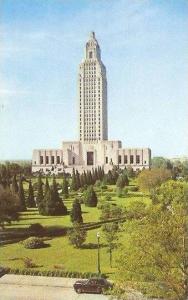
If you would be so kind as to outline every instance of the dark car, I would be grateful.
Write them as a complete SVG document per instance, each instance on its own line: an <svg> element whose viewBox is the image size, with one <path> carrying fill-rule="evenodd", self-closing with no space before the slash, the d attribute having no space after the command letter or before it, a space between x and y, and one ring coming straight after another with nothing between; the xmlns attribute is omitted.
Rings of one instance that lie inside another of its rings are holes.
<svg viewBox="0 0 188 300"><path fill-rule="evenodd" d="M74 285L73 286L76 292L79 293L102 293L107 290L112 288L113 285L105 279L103 278L90 278L92 279L84 280L80 280L76 281Z"/></svg>

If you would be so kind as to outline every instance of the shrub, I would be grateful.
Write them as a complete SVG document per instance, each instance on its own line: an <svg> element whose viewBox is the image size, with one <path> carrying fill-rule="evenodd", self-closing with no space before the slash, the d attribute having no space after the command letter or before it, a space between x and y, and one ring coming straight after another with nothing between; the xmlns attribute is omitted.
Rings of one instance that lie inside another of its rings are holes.
<svg viewBox="0 0 188 300"><path fill-rule="evenodd" d="M54 265L54 268L58 270L64 270L64 266L63 265L57 264L58 265Z"/></svg>
<svg viewBox="0 0 188 300"><path fill-rule="evenodd" d="M21 242L26 249L36 249L45 247L46 245L42 239L37 237L31 237Z"/></svg>
<svg viewBox="0 0 188 300"><path fill-rule="evenodd" d="M122 192L125 197L128 193L128 188L124 188Z"/></svg>
<svg viewBox="0 0 188 300"><path fill-rule="evenodd" d="M102 191L103 190L107 190L108 189L107 185L103 184L101 186Z"/></svg>
<svg viewBox="0 0 188 300"><path fill-rule="evenodd" d="M33 260L31 258L25 257L24 259L23 257L24 267L27 268L33 268L38 266L34 263L33 264Z"/></svg>
<svg viewBox="0 0 188 300"><path fill-rule="evenodd" d="M138 186L130 186L129 189L129 191L135 192L139 190Z"/></svg>
<svg viewBox="0 0 188 300"><path fill-rule="evenodd" d="M112 199L111 195L109 194L108 193L105 197L106 202L107 201L111 201Z"/></svg>
<svg viewBox="0 0 188 300"><path fill-rule="evenodd" d="M30 225L28 229L31 231L33 231L37 233L40 233L44 231L44 227L39 223L34 223Z"/></svg>

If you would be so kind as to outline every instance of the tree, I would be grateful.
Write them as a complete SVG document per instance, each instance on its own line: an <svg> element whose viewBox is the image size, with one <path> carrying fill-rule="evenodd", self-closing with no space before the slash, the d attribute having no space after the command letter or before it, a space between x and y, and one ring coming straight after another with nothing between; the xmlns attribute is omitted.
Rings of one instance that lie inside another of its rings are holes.
<svg viewBox="0 0 188 300"><path fill-rule="evenodd" d="M68 188L69 186L68 181L64 173L63 178L62 193L65 198L67 198L69 194L69 189Z"/></svg>
<svg viewBox="0 0 188 300"><path fill-rule="evenodd" d="M100 220L102 221L106 221L112 219L121 219L124 215L124 213L121 207L122 206L113 206L112 204L108 203L104 203L101 208L101 213Z"/></svg>
<svg viewBox="0 0 188 300"><path fill-rule="evenodd" d="M54 176L51 188L46 184L45 188L44 203L44 207L43 214L46 215L66 215L67 213L67 209L59 195L55 178Z"/></svg>
<svg viewBox="0 0 188 300"><path fill-rule="evenodd" d="M28 195L26 203L27 205L27 207L32 208L36 207L35 201L34 198L34 193L32 183L30 179L29 184Z"/></svg>
<svg viewBox="0 0 188 300"><path fill-rule="evenodd" d="M127 175L123 174L120 174L118 177L116 184L117 187L121 189L123 189L127 184L128 186L128 179Z"/></svg>
<svg viewBox="0 0 188 300"><path fill-rule="evenodd" d="M19 202L18 195L14 193L8 188L4 189L1 185L0 188L0 227L3 228L6 223L10 224L12 220L13 221L19 220L19 216L18 211L20 207L19 206Z"/></svg>
<svg viewBox="0 0 188 300"><path fill-rule="evenodd" d="M163 157L153 157L151 161L152 168L160 168L167 169L171 170L173 167L173 165L171 161L170 160Z"/></svg>
<svg viewBox="0 0 188 300"><path fill-rule="evenodd" d="M77 169L76 171L76 182L77 190L81 187L80 176L79 172L78 171Z"/></svg>
<svg viewBox="0 0 188 300"><path fill-rule="evenodd" d="M160 168L155 168L157 169L146 170L146 169L141 172L138 176L138 184L142 190L147 190L150 192L154 189L159 186L164 182L168 180L171 176L171 172L168 170Z"/></svg>
<svg viewBox="0 0 188 300"><path fill-rule="evenodd" d="M77 248L81 248L81 247L85 241L87 236L87 231L82 228L81 227L79 223L74 223L74 224L73 228L69 230L68 235L69 240L72 245Z"/></svg>
<svg viewBox="0 0 188 300"><path fill-rule="evenodd" d="M16 194L17 192L18 194L18 185L16 177L16 175L14 175L12 181L12 192Z"/></svg>
<svg viewBox="0 0 188 300"><path fill-rule="evenodd" d="M84 193L84 201L85 205L91 207L95 207L97 206L97 202L98 202L97 196L92 186L89 186L85 192Z"/></svg>
<svg viewBox="0 0 188 300"><path fill-rule="evenodd" d="M127 169L127 174L129 178L134 178L135 177L135 173L132 167L130 166L128 166Z"/></svg>
<svg viewBox="0 0 188 300"><path fill-rule="evenodd" d="M75 199L72 205L72 208L70 214L71 219L72 223L76 222L77 223L83 223L83 221L81 207L80 203L78 199Z"/></svg>
<svg viewBox="0 0 188 300"><path fill-rule="evenodd" d="M77 181L74 167L73 170L72 177L71 186L71 190L76 191L78 190Z"/></svg>
<svg viewBox="0 0 188 300"><path fill-rule="evenodd" d="M20 205L20 211L26 211L26 204L25 195L23 187L22 179L20 177L19 181L18 192L19 201Z"/></svg>
<svg viewBox="0 0 188 300"><path fill-rule="evenodd" d="M188 188L184 183L184 189L174 189L173 182L165 184L159 188L156 203L149 206L147 212L144 218L125 223L124 228L126 235L126 243L123 249L119 253L119 257L117 283L117 293L120 293L122 299L126 299L127 294L132 290L140 291L148 297L161 298L172 300L178 299L180 300L187 299L188 293L188 236L187 227L188 205ZM164 205L163 199L169 194L169 198L168 205Z"/></svg>
<svg viewBox="0 0 188 300"><path fill-rule="evenodd" d="M112 269L112 253L115 248L117 248L118 244L117 243L118 239L118 235L119 227L118 223L112 222L114 223L109 223L105 224L102 226L102 230L104 234L108 247L109 256L110 260L110 266Z"/></svg>
<svg viewBox="0 0 188 300"><path fill-rule="evenodd" d="M37 190L37 196L36 201L39 212L39 214L42 214L43 210L43 202L44 198L43 191L43 184L40 173L38 177Z"/></svg>

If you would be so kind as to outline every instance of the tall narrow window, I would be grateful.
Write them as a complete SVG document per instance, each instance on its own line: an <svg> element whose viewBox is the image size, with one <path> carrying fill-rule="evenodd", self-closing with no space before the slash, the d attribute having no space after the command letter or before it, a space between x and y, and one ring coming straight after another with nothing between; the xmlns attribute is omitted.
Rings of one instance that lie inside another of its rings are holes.
<svg viewBox="0 0 188 300"><path fill-rule="evenodd" d="M75 157L73 157L72 160L72 164L75 165Z"/></svg>
<svg viewBox="0 0 188 300"><path fill-rule="evenodd" d="M89 53L89 57L91 60L92 56L92 51L90 51Z"/></svg>
<svg viewBox="0 0 188 300"><path fill-rule="evenodd" d="M134 162L134 156L132 155L130 155L130 164L133 164Z"/></svg>
<svg viewBox="0 0 188 300"><path fill-rule="evenodd" d="M136 164L140 164L140 156L138 155L136 155Z"/></svg>
<svg viewBox="0 0 188 300"><path fill-rule="evenodd" d="M57 156L57 164L60 164L60 156Z"/></svg>
<svg viewBox="0 0 188 300"><path fill-rule="evenodd" d="M124 164L127 164L128 162L127 155L124 155Z"/></svg>
<svg viewBox="0 0 188 300"><path fill-rule="evenodd" d="M43 156L40 156L40 164L43 164Z"/></svg>
<svg viewBox="0 0 188 300"><path fill-rule="evenodd" d="M120 154L118 157L118 164L121 164L122 161L121 156Z"/></svg>
<svg viewBox="0 0 188 300"><path fill-rule="evenodd" d="M54 156L51 156L51 164L54 164Z"/></svg>
<svg viewBox="0 0 188 300"><path fill-rule="evenodd" d="M46 156L46 164L49 164L49 156Z"/></svg>
<svg viewBox="0 0 188 300"><path fill-rule="evenodd" d="M106 164L108 164L108 157L106 157Z"/></svg>

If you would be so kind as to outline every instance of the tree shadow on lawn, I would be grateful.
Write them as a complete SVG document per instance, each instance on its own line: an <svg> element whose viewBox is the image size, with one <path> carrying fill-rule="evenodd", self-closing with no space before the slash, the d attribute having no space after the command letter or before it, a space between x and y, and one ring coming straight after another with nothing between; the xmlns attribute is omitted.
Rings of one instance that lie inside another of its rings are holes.
<svg viewBox="0 0 188 300"><path fill-rule="evenodd" d="M48 219L61 218L65 216L63 215L60 216L60 215L57 216L47 216L32 218L20 218L20 221L28 220L26 221L33 220L44 220ZM16 224L16 225L20 225L18 224L20 223Z"/></svg>
<svg viewBox="0 0 188 300"><path fill-rule="evenodd" d="M98 248L98 244L92 243L86 243L88 244L83 244L80 249L97 249ZM108 246L105 244L100 244L100 248L105 248Z"/></svg>
<svg viewBox="0 0 188 300"><path fill-rule="evenodd" d="M130 192L124 197L126 198L130 198L134 197L135 198L140 198L138 197L143 198L145 197L145 195L134 193L136 192Z"/></svg>

